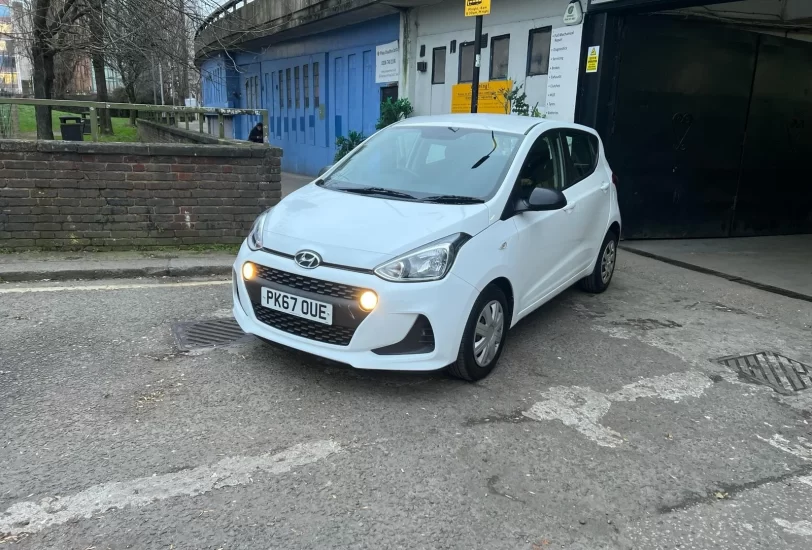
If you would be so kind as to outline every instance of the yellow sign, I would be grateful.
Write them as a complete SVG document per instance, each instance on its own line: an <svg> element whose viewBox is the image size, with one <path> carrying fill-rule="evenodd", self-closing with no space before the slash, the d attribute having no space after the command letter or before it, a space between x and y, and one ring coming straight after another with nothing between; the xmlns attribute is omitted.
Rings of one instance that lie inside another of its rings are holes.
<svg viewBox="0 0 812 550"><path fill-rule="evenodd" d="M598 69L599 55L600 46L593 46L588 48L588 52L586 64L586 73L596 73Z"/></svg>
<svg viewBox="0 0 812 550"><path fill-rule="evenodd" d="M491 0L465 0L465 16L481 16L490 14L491 6Z"/></svg>
<svg viewBox="0 0 812 550"><path fill-rule="evenodd" d="M485 82L479 84L478 106L477 113L510 114L510 105L505 96L512 88L512 81L508 80L493 81ZM452 86L451 109L451 113L471 113L471 99L472 87L471 83L456 84Z"/></svg>

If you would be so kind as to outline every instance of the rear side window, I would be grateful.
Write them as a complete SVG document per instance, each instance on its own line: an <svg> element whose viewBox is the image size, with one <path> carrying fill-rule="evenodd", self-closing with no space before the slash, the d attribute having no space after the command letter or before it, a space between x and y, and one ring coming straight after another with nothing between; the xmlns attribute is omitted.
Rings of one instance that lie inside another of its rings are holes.
<svg viewBox="0 0 812 550"><path fill-rule="evenodd" d="M598 138L590 133L573 130L568 130L564 129L561 132L567 168L567 187L574 185L591 175L595 170L597 166L598 154Z"/></svg>

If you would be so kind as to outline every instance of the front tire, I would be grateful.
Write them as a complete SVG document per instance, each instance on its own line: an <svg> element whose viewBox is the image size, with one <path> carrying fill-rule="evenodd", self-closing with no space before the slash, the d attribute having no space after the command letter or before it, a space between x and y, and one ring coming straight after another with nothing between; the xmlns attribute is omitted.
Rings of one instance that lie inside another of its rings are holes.
<svg viewBox="0 0 812 550"><path fill-rule="evenodd" d="M604 292L608 287L611 281L614 271L616 263L618 237L613 231L609 231L605 237L600 249L592 274L584 278L580 282L580 286L584 291L595 294Z"/></svg>
<svg viewBox="0 0 812 550"><path fill-rule="evenodd" d="M490 285L485 288L476 301L470 313L464 331L457 359L449 368L450 375L469 381L475 381L485 378L495 367L502 353L507 333L510 323L510 312L504 292L497 285Z"/></svg>

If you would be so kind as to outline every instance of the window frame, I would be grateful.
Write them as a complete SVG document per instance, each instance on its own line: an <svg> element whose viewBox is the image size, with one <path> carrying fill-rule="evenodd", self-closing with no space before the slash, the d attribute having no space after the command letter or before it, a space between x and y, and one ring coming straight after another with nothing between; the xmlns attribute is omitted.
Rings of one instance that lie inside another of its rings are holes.
<svg viewBox="0 0 812 550"><path fill-rule="evenodd" d="M309 64L304 64L302 67L302 80L304 96L304 108L309 110L310 104L310 92L309 85L310 87L309 72Z"/></svg>
<svg viewBox="0 0 812 550"><path fill-rule="evenodd" d="M313 68L312 72L313 78L313 88L314 108L320 108L320 95L319 88L320 82L319 63L320 62L316 61L312 63Z"/></svg>
<svg viewBox="0 0 812 550"><path fill-rule="evenodd" d="M494 80L503 81L509 79L509 68L510 50L509 52L510 44L510 34L504 34L502 35L492 37L490 42L489 63L489 80ZM501 40L507 40L508 44L508 51L507 49L508 61L507 68L504 76L495 77L493 73L494 51L494 46L495 42Z"/></svg>
<svg viewBox="0 0 812 550"><path fill-rule="evenodd" d="M551 42L552 26L547 26L531 29L530 28L528 35L528 43L526 65L526 76L540 76L549 74L549 69L551 50ZM547 68L546 72L531 72L533 39L535 35L541 34L547 32L550 36L550 46L548 49L547 64Z"/></svg>
<svg viewBox="0 0 812 550"><path fill-rule="evenodd" d="M447 59L447 49L445 45L440 47L436 47L432 49L432 64L431 83L432 85L439 84L445 84L446 75ZM443 66L442 81L435 80L436 53L442 49L443 55Z"/></svg>
<svg viewBox="0 0 812 550"><path fill-rule="evenodd" d="M300 109L301 105L300 96L300 68L297 64L294 68L294 104L296 109Z"/></svg>
<svg viewBox="0 0 812 550"><path fill-rule="evenodd" d="M565 179L567 184L562 191L571 187L583 181L593 175L596 171L598 166L600 153L598 137L593 134L578 129L562 128L558 128L560 144L564 158L564 164L566 175ZM574 137L578 135L586 136L593 156L591 168L586 175L578 176L576 172L566 140L567 135Z"/></svg>
<svg viewBox="0 0 812 550"><path fill-rule="evenodd" d="M473 83L473 74L470 80L462 80L461 76L462 68L462 58L464 49L469 46L472 48L472 58L475 62L475 41L468 42L463 42L458 45L458 83ZM473 65L472 67L472 73L473 71Z"/></svg>
<svg viewBox="0 0 812 550"><path fill-rule="evenodd" d="M289 67L285 69L285 87L286 95L287 107L289 110L292 106L291 82L291 68Z"/></svg>

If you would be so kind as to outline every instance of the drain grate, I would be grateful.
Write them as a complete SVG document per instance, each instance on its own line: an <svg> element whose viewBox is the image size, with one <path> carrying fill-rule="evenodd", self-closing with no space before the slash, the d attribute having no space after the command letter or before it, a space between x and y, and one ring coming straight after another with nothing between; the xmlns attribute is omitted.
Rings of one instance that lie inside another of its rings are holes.
<svg viewBox="0 0 812 550"><path fill-rule="evenodd" d="M195 322L177 323L172 327L178 347L182 350L187 350L225 346L233 343L245 334L234 319L225 318L221 319L214 319Z"/></svg>
<svg viewBox="0 0 812 550"><path fill-rule="evenodd" d="M742 377L756 383L768 385L778 392L785 394L790 394L812 387L812 370L809 366L774 352L765 352L746 355L724 357L716 360L718 363L738 371Z"/></svg>

